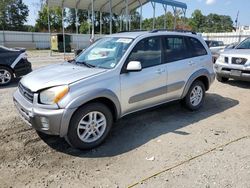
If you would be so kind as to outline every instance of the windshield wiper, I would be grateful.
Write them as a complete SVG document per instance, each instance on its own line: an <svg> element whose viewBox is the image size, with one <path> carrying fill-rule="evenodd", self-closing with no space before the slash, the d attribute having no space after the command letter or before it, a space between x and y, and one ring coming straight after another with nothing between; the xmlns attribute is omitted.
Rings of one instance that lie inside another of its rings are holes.
<svg viewBox="0 0 250 188"><path fill-rule="evenodd" d="M81 62L75 60L74 63L76 64L83 65L87 67L92 68L96 67L96 66L83 61Z"/></svg>

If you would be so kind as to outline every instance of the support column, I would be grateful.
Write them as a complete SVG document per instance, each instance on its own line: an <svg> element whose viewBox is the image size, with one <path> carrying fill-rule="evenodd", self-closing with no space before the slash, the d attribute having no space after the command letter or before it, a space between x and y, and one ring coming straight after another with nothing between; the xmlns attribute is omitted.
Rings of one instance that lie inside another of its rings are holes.
<svg viewBox="0 0 250 188"><path fill-rule="evenodd" d="M76 17L75 19L76 21L75 26L76 24L76 32L77 46L77 51L79 49L79 45L78 34L78 21L79 23L78 14L78 10L76 6L75 11L76 16L75 14Z"/></svg>
<svg viewBox="0 0 250 188"><path fill-rule="evenodd" d="M64 7L62 7L62 24L63 38L63 44L64 56L64 60L65 58L65 53L66 49L65 44L65 36L64 23Z"/></svg>
<svg viewBox="0 0 250 188"><path fill-rule="evenodd" d="M110 26L109 31L110 29L109 33L112 34L112 23L113 25L112 20L112 16L113 18L112 13L112 0L109 0L109 9L110 17L109 16L110 21L109 19L110 23L109 28Z"/></svg>
<svg viewBox="0 0 250 188"><path fill-rule="evenodd" d="M88 20L87 18L88 24L88 33L90 36L91 33L90 28L91 30L90 21L90 11L88 9Z"/></svg>
<svg viewBox="0 0 250 188"><path fill-rule="evenodd" d="M155 28L155 9L156 3L155 2L151 2L153 9L153 31Z"/></svg>
<svg viewBox="0 0 250 188"><path fill-rule="evenodd" d="M176 30L176 23L177 25L176 21L177 23L176 16L176 7L172 8L174 9L174 28L172 29Z"/></svg>
<svg viewBox="0 0 250 188"><path fill-rule="evenodd" d="M128 0L125 0L126 5L125 3L126 9L126 31L128 31Z"/></svg>
<svg viewBox="0 0 250 188"><path fill-rule="evenodd" d="M95 22L94 13L95 15L94 8L94 0L92 0L92 30L91 41L94 42L95 29L95 25L94 20Z"/></svg>
<svg viewBox="0 0 250 188"><path fill-rule="evenodd" d="M103 25L102 17L102 13L100 9L100 23L99 21L100 27L100 35L102 35L102 23Z"/></svg>
<svg viewBox="0 0 250 188"><path fill-rule="evenodd" d="M140 5L140 30L142 30L142 4L140 0L138 0L138 1Z"/></svg>
<svg viewBox="0 0 250 188"><path fill-rule="evenodd" d="M167 16L166 18L167 14L167 5L163 5L165 15L164 13L164 29L168 28L167 27Z"/></svg>
<svg viewBox="0 0 250 188"><path fill-rule="evenodd" d="M120 31L122 31L123 25L123 15L121 13L120 18Z"/></svg>
<svg viewBox="0 0 250 188"><path fill-rule="evenodd" d="M50 13L49 6L47 7L48 21L48 25L49 39L49 43L50 49L49 56L53 55L52 54L51 47L51 33L50 20Z"/></svg>
<svg viewBox="0 0 250 188"><path fill-rule="evenodd" d="M186 24L186 9L184 9L183 13L184 11L184 24Z"/></svg>
<svg viewBox="0 0 250 188"><path fill-rule="evenodd" d="M129 31L131 31L131 14L130 12L129 19Z"/></svg>

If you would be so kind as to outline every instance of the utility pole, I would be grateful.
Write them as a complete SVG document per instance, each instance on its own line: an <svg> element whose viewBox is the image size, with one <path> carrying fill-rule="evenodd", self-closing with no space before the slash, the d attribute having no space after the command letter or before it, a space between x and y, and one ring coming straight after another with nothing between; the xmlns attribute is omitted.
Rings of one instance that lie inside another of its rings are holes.
<svg viewBox="0 0 250 188"><path fill-rule="evenodd" d="M238 24L239 14L239 10L237 13L236 21L235 19L235 25L237 31Z"/></svg>

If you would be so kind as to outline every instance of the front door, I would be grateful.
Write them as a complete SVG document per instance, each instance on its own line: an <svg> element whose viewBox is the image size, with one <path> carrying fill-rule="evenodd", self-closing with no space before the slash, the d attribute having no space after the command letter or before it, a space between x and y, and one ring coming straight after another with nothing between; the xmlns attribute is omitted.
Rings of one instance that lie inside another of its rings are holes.
<svg viewBox="0 0 250 188"><path fill-rule="evenodd" d="M122 114L126 114L134 111L152 106L162 102L166 100L166 92L167 76L166 65L162 64L162 46L161 37L152 37L144 39L137 43L137 44L132 51L129 56L124 67L126 68L126 64L131 61L140 61L142 66L142 70L138 72L129 72L121 73L120 77L121 87L121 96L122 110Z"/></svg>

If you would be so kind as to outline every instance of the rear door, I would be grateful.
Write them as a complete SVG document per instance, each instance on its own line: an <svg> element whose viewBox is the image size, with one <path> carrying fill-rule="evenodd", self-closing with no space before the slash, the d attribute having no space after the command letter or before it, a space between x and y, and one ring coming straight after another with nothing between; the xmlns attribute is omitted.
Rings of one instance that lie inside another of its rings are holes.
<svg viewBox="0 0 250 188"><path fill-rule="evenodd" d="M186 41L185 37L176 35L177 36L168 36L164 37L164 63L166 63L167 70L168 74L167 81L167 99L169 100L173 100L178 99L181 97L183 90L185 84L188 79L193 71L194 62L192 61L191 56L189 52L188 45Z"/></svg>
<svg viewBox="0 0 250 188"><path fill-rule="evenodd" d="M204 68L208 70L212 70L211 69L213 63L212 62L211 56L207 53L207 51L201 42L197 39L193 37L187 37L187 41L189 46L191 57L192 55L192 63L193 72L194 72L200 69Z"/></svg>

